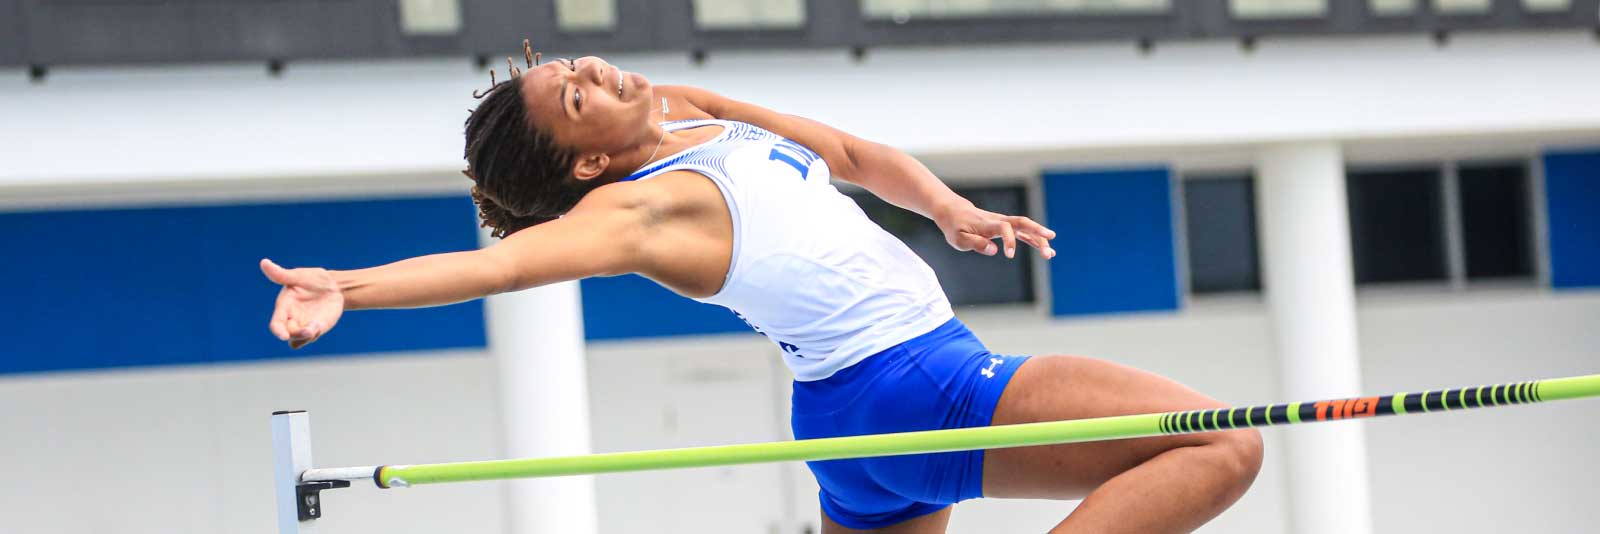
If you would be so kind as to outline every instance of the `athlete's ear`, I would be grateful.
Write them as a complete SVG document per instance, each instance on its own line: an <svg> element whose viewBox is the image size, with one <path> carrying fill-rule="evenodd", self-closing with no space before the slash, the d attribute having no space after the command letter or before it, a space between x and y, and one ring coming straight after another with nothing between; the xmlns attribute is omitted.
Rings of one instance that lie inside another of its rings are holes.
<svg viewBox="0 0 1600 534"><path fill-rule="evenodd" d="M605 171L609 164L609 156L603 153L593 153L595 154L580 155L574 163L573 175L580 180L587 180L595 178L599 176Z"/></svg>

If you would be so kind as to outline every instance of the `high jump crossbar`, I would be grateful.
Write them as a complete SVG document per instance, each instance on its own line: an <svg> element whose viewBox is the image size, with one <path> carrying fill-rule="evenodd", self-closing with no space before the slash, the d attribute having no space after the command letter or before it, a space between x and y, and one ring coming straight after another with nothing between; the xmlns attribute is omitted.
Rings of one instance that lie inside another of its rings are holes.
<svg viewBox="0 0 1600 534"><path fill-rule="evenodd" d="M1252 428L1515 405L1600 396L1600 374L1582 376L1369 397L1131 415L1073 420L802 440L596 454L564 457L531 458L411 465L311 468L308 415L304 412L275 412L272 417L280 534L306 534L321 513L319 491L367 481L382 489L424 484L593 474L794 461L813 461L1074 443Z"/></svg>

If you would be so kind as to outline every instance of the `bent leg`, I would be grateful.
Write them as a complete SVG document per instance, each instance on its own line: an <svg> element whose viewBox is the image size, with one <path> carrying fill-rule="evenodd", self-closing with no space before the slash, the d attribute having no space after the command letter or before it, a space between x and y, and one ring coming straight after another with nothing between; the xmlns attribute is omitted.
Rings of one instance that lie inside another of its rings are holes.
<svg viewBox="0 0 1600 534"><path fill-rule="evenodd" d="M911 519L890 526L872 530L863 530L853 529L840 525L834 521L825 513L820 514L822 522L822 534L945 534L953 506L947 506L943 510Z"/></svg>
<svg viewBox="0 0 1600 534"><path fill-rule="evenodd" d="M1219 432L986 451L983 480L985 497L1011 498L1084 499L1080 506L1051 532L1140 533L1190 532L1216 516L1243 495L1259 472L1262 456L1260 434L1252 429ZM1109 362L1073 356L1033 357L1014 374L995 411L992 424L997 425L1223 407L1220 403L1164 377Z"/></svg>

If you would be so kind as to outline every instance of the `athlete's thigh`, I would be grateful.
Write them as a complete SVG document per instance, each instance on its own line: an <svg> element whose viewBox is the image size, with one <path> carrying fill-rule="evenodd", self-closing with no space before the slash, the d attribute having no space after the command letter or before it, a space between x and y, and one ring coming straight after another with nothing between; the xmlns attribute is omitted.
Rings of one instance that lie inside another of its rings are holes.
<svg viewBox="0 0 1600 534"><path fill-rule="evenodd" d="M860 534L864 533L881 534L945 534L951 515L952 505L936 512L921 516L886 527L873 530L860 530L848 528L836 523L824 513L819 514L823 523L822 534Z"/></svg>
<svg viewBox="0 0 1600 534"><path fill-rule="evenodd" d="M1002 395L991 424L998 425L1221 407L1221 403L1167 378L1119 364L1076 356L1037 356L1029 359L1013 376ZM986 450L983 481L985 497L1019 498L1080 499L1109 479L1175 447L1202 445L1217 438L1203 434L1195 434L1059 445Z"/></svg>

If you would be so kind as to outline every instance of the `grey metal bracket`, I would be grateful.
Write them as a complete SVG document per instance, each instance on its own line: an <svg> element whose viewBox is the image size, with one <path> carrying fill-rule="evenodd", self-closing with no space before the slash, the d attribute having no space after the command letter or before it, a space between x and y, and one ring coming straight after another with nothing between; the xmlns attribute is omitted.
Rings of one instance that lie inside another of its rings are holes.
<svg viewBox="0 0 1600 534"><path fill-rule="evenodd" d="M315 520L321 517L324 511L321 492L330 489L349 487L351 483L342 480L328 481L302 482L302 475L313 466L308 415L305 411L282 411L271 414L274 462L274 481L277 504L278 534L310 534L315 532Z"/></svg>
<svg viewBox="0 0 1600 534"><path fill-rule="evenodd" d="M296 486L296 497L298 521L302 522L316 519L321 517L322 511L320 492L324 490L349 487L350 483L346 481L328 481L326 482L317 482L303 483Z"/></svg>

